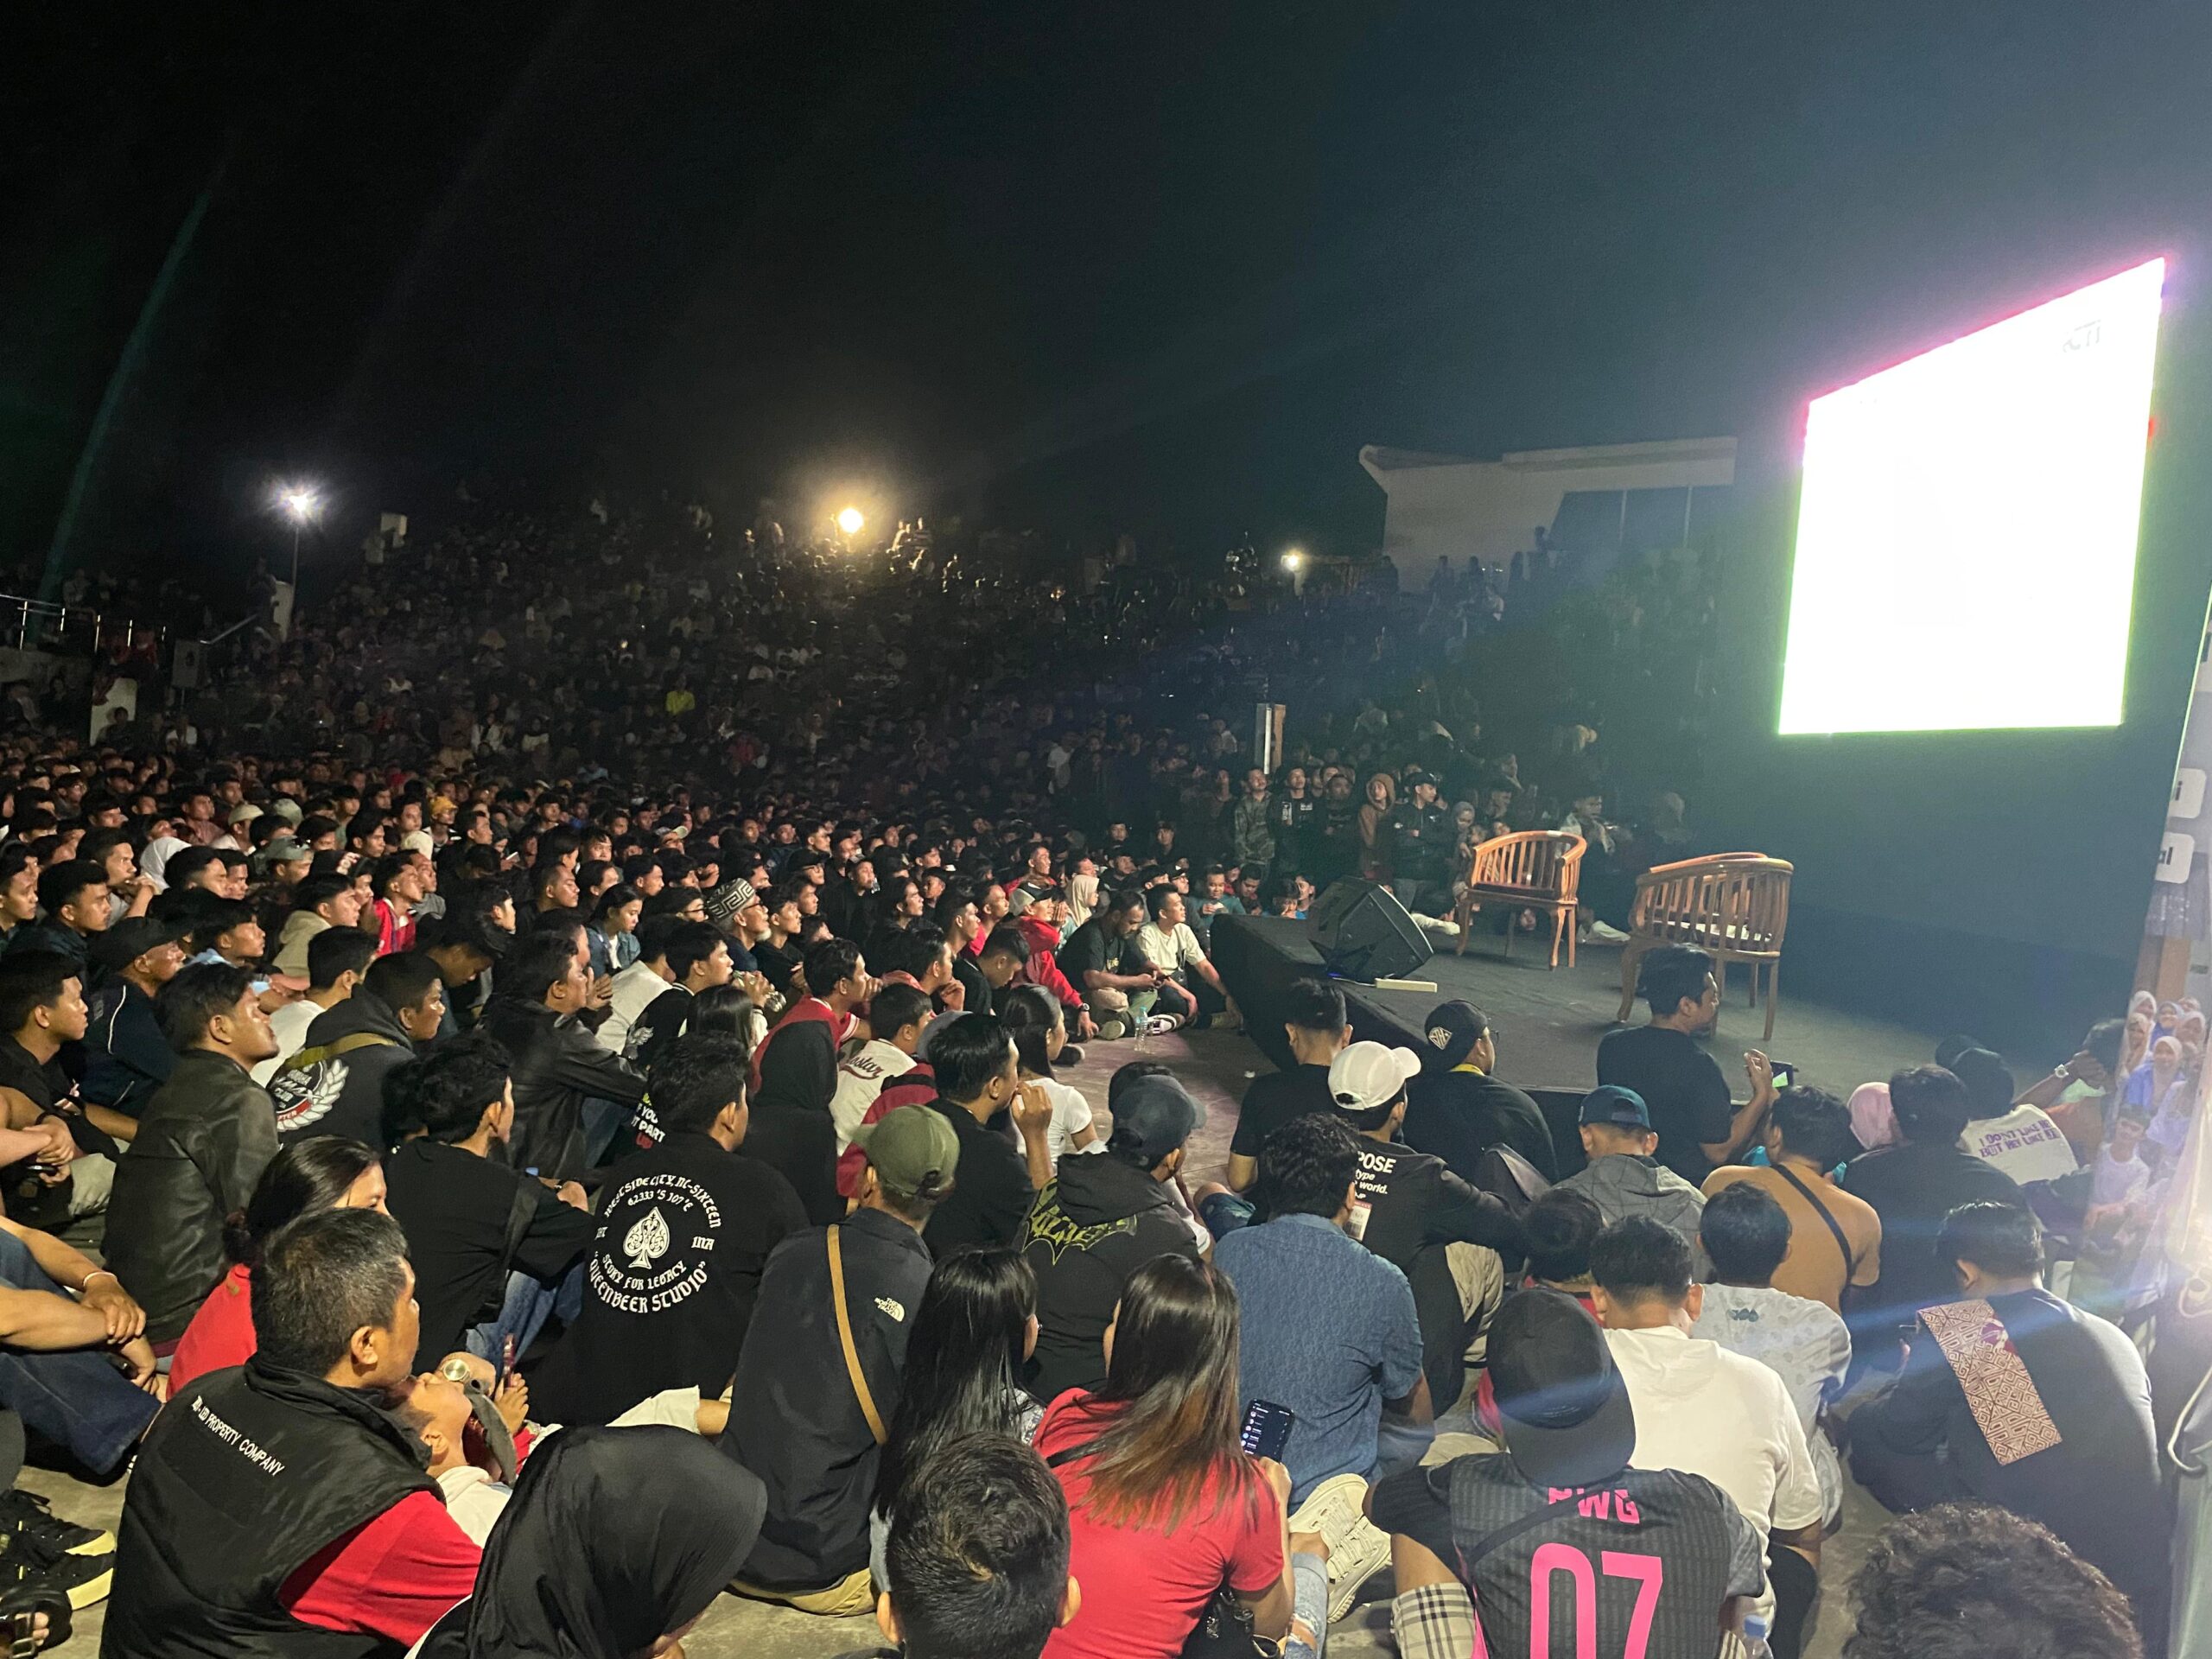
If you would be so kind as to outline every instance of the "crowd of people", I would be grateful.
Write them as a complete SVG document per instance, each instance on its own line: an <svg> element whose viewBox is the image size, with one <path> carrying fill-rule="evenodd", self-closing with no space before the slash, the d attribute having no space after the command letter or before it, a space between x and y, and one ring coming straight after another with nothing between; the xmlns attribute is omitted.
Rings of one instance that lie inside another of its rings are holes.
<svg viewBox="0 0 2212 1659"><path fill-rule="evenodd" d="M1605 711L1567 698L1484 733L1481 664L1546 637L1506 626L1548 574L1312 599L1104 569L1083 585L1007 575L971 549L912 533L868 554L601 505L558 525L481 512L414 547L375 541L327 605L169 696L154 681L99 741L32 728L0 741L0 1400L41 1453L128 1487L116 1535L70 1523L20 1488L0 1501L0 1620L29 1652L104 1596L108 1654L668 1655L724 1590L827 1617L868 1612L912 1659L1088 1659L1325 1650L1330 1629L1388 1567L1401 1652L1799 1653L1847 1471L1899 1512L1858 1579L1853 1656L2164 1652L2165 1509L2142 1363L2113 1324L2159 1289L2107 1247L2152 1227L2196 1112L2177 1085L2202 1015L2156 1004L1997 1109L1999 1058L1965 1042L1852 1102L1775 1080L1754 1053L1740 1102L1703 1046L1719 1001L1709 960L1678 948L1643 958L1649 1023L1610 1036L1567 1136L1499 1072L1497 1032L1464 1001L1434 1009L1421 1052L1353 1040L1340 988L1313 979L1288 992L1289 1069L1252 1084L1217 1181L1189 1166L1204 1109L1143 1039L1244 1018L1211 951L1220 916L1297 913L1343 874L1390 880L1416 912L1446 916L1473 844L1511 827L1569 822L1620 878L1687 846L1683 800L1662 788L1635 824L1606 821ZM1250 766L1240 722L1298 689L1281 750ZM1688 737L1698 675L1656 650L1646 668ZM1097 1044L1119 1058L1102 1112L1059 1074ZM1643 572L1621 592L1695 610L1695 582ZM2106 1303L2046 1288L2047 1239Z"/></svg>

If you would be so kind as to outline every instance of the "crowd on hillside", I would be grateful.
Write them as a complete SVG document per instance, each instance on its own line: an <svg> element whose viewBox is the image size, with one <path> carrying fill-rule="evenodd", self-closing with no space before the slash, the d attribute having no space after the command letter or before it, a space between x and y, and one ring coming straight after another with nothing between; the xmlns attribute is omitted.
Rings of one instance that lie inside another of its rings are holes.
<svg viewBox="0 0 2212 1659"><path fill-rule="evenodd" d="M1401 1652L1799 1653L1845 1469L1900 1512L1857 1580L1855 1656L2163 1652L2164 1507L2142 1366L2116 1328L2043 1287L2047 1235L2120 1313L2160 1290L2099 1249L2145 1229L2193 1131L2194 1095L2174 1093L2193 1008L2101 1030L2018 1105L1997 1057L1966 1042L1847 1103L1747 1063L1740 1103L1700 1042L1719 1007L1710 962L1679 949L1644 958L1650 1022L1605 1039L1597 1088L1563 1133L1497 1072L1499 1033L1465 1002L1436 1008L1422 1054L1353 1041L1337 987L1300 982L1286 1031L1298 1065L1251 1085L1218 1182L1186 1167L1202 1108L1141 1039L1243 1017L1210 952L1220 915L1302 911L1337 876L1364 873L1441 918L1473 845L1507 829L1565 822L1591 843L1593 938L1636 870L1688 847L1682 797L1658 787L1627 826L1605 817L1618 683L1499 683L1486 675L1584 626L1609 629L1609 668L1661 693L1621 718L1694 774L1700 655L1643 622L1699 611L1697 577L1655 566L1580 592L1543 558L1500 584L1442 570L1423 589L1300 597L1237 569L1204 582L1114 568L1063 582L915 534L867 552L601 506L558 524L481 512L413 548L378 543L324 603L111 729L96 744L29 724L0 741L0 1400L41 1454L129 1486L117 1535L73 1524L20 1489L0 1499L0 1618L29 1652L103 1596L111 1655L666 1656L724 1589L826 1616L868 1611L912 1659L1311 1655L1386 1567ZM1122 1057L1102 1113L1062 1075L1091 1044ZM1293 705L1271 766L1249 764L1253 705Z"/></svg>

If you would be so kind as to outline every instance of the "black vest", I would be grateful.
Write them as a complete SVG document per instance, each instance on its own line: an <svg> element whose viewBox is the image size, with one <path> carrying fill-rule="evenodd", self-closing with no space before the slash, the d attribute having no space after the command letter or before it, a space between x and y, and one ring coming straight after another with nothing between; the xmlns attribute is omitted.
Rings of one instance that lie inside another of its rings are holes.
<svg viewBox="0 0 2212 1659"><path fill-rule="evenodd" d="M318 1551L416 1491L436 1491L412 1437L363 1396L299 1373L264 1365L257 1357L243 1367L204 1376L168 1404L145 1440L130 1481L100 1649L105 1659L359 1659L397 1651L378 1636L315 1630L284 1611L277 1594L289 1576Z"/></svg>

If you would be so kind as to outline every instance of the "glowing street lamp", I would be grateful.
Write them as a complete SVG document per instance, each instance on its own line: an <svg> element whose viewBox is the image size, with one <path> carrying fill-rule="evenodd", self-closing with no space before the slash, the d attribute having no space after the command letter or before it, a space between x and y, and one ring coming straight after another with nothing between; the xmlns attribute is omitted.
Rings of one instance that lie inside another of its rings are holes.
<svg viewBox="0 0 2212 1659"><path fill-rule="evenodd" d="M276 505L290 520L293 527L291 582L296 593L298 581L301 535L304 527L319 518L322 505L320 491L312 486L291 485L279 487L276 492Z"/></svg>
<svg viewBox="0 0 2212 1659"><path fill-rule="evenodd" d="M848 538L855 536L864 528L866 522L863 513L855 506L848 505L836 513L835 521L841 532Z"/></svg>
<svg viewBox="0 0 2212 1659"><path fill-rule="evenodd" d="M1281 556L1281 565L1286 571L1294 575L1304 569L1306 556L1302 550L1294 547L1285 551Z"/></svg>

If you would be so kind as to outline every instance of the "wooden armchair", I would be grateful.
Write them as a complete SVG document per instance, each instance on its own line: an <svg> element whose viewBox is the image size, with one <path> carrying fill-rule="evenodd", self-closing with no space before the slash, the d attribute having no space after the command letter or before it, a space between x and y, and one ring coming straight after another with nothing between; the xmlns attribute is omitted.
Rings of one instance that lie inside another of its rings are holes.
<svg viewBox="0 0 2212 1659"><path fill-rule="evenodd" d="M1569 967L1574 966L1580 868L1586 844L1582 836L1560 830L1510 832L1475 847L1465 891L1456 900L1454 918L1459 929L1457 955L1465 954L1472 917L1484 905L1497 904L1515 912L1526 908L1549 915L1553 927L1550 967L1557 968L1561 938L1566 939ZM1515 927L1510 924L1505 933L1505 955L1510 957Z"/></svg>
<svg viewBox="0 0 2212 1659"><path fill-rule="evenodd" d="M1785 933L1793 865L1758 853L1731 853L1657 866L1639 876L1622 964L1622 999L1618 1018L1625 1022L1633 1008L1640 957L1657 945L1676 944L1694 946L1711 953L1724 990L1726 965L1740 961L1751 966L1751 1006L1758 1003L1760 969L1766 969L1765 1039L1772 1038L1776 1014L1779 959Z"/></svg>

